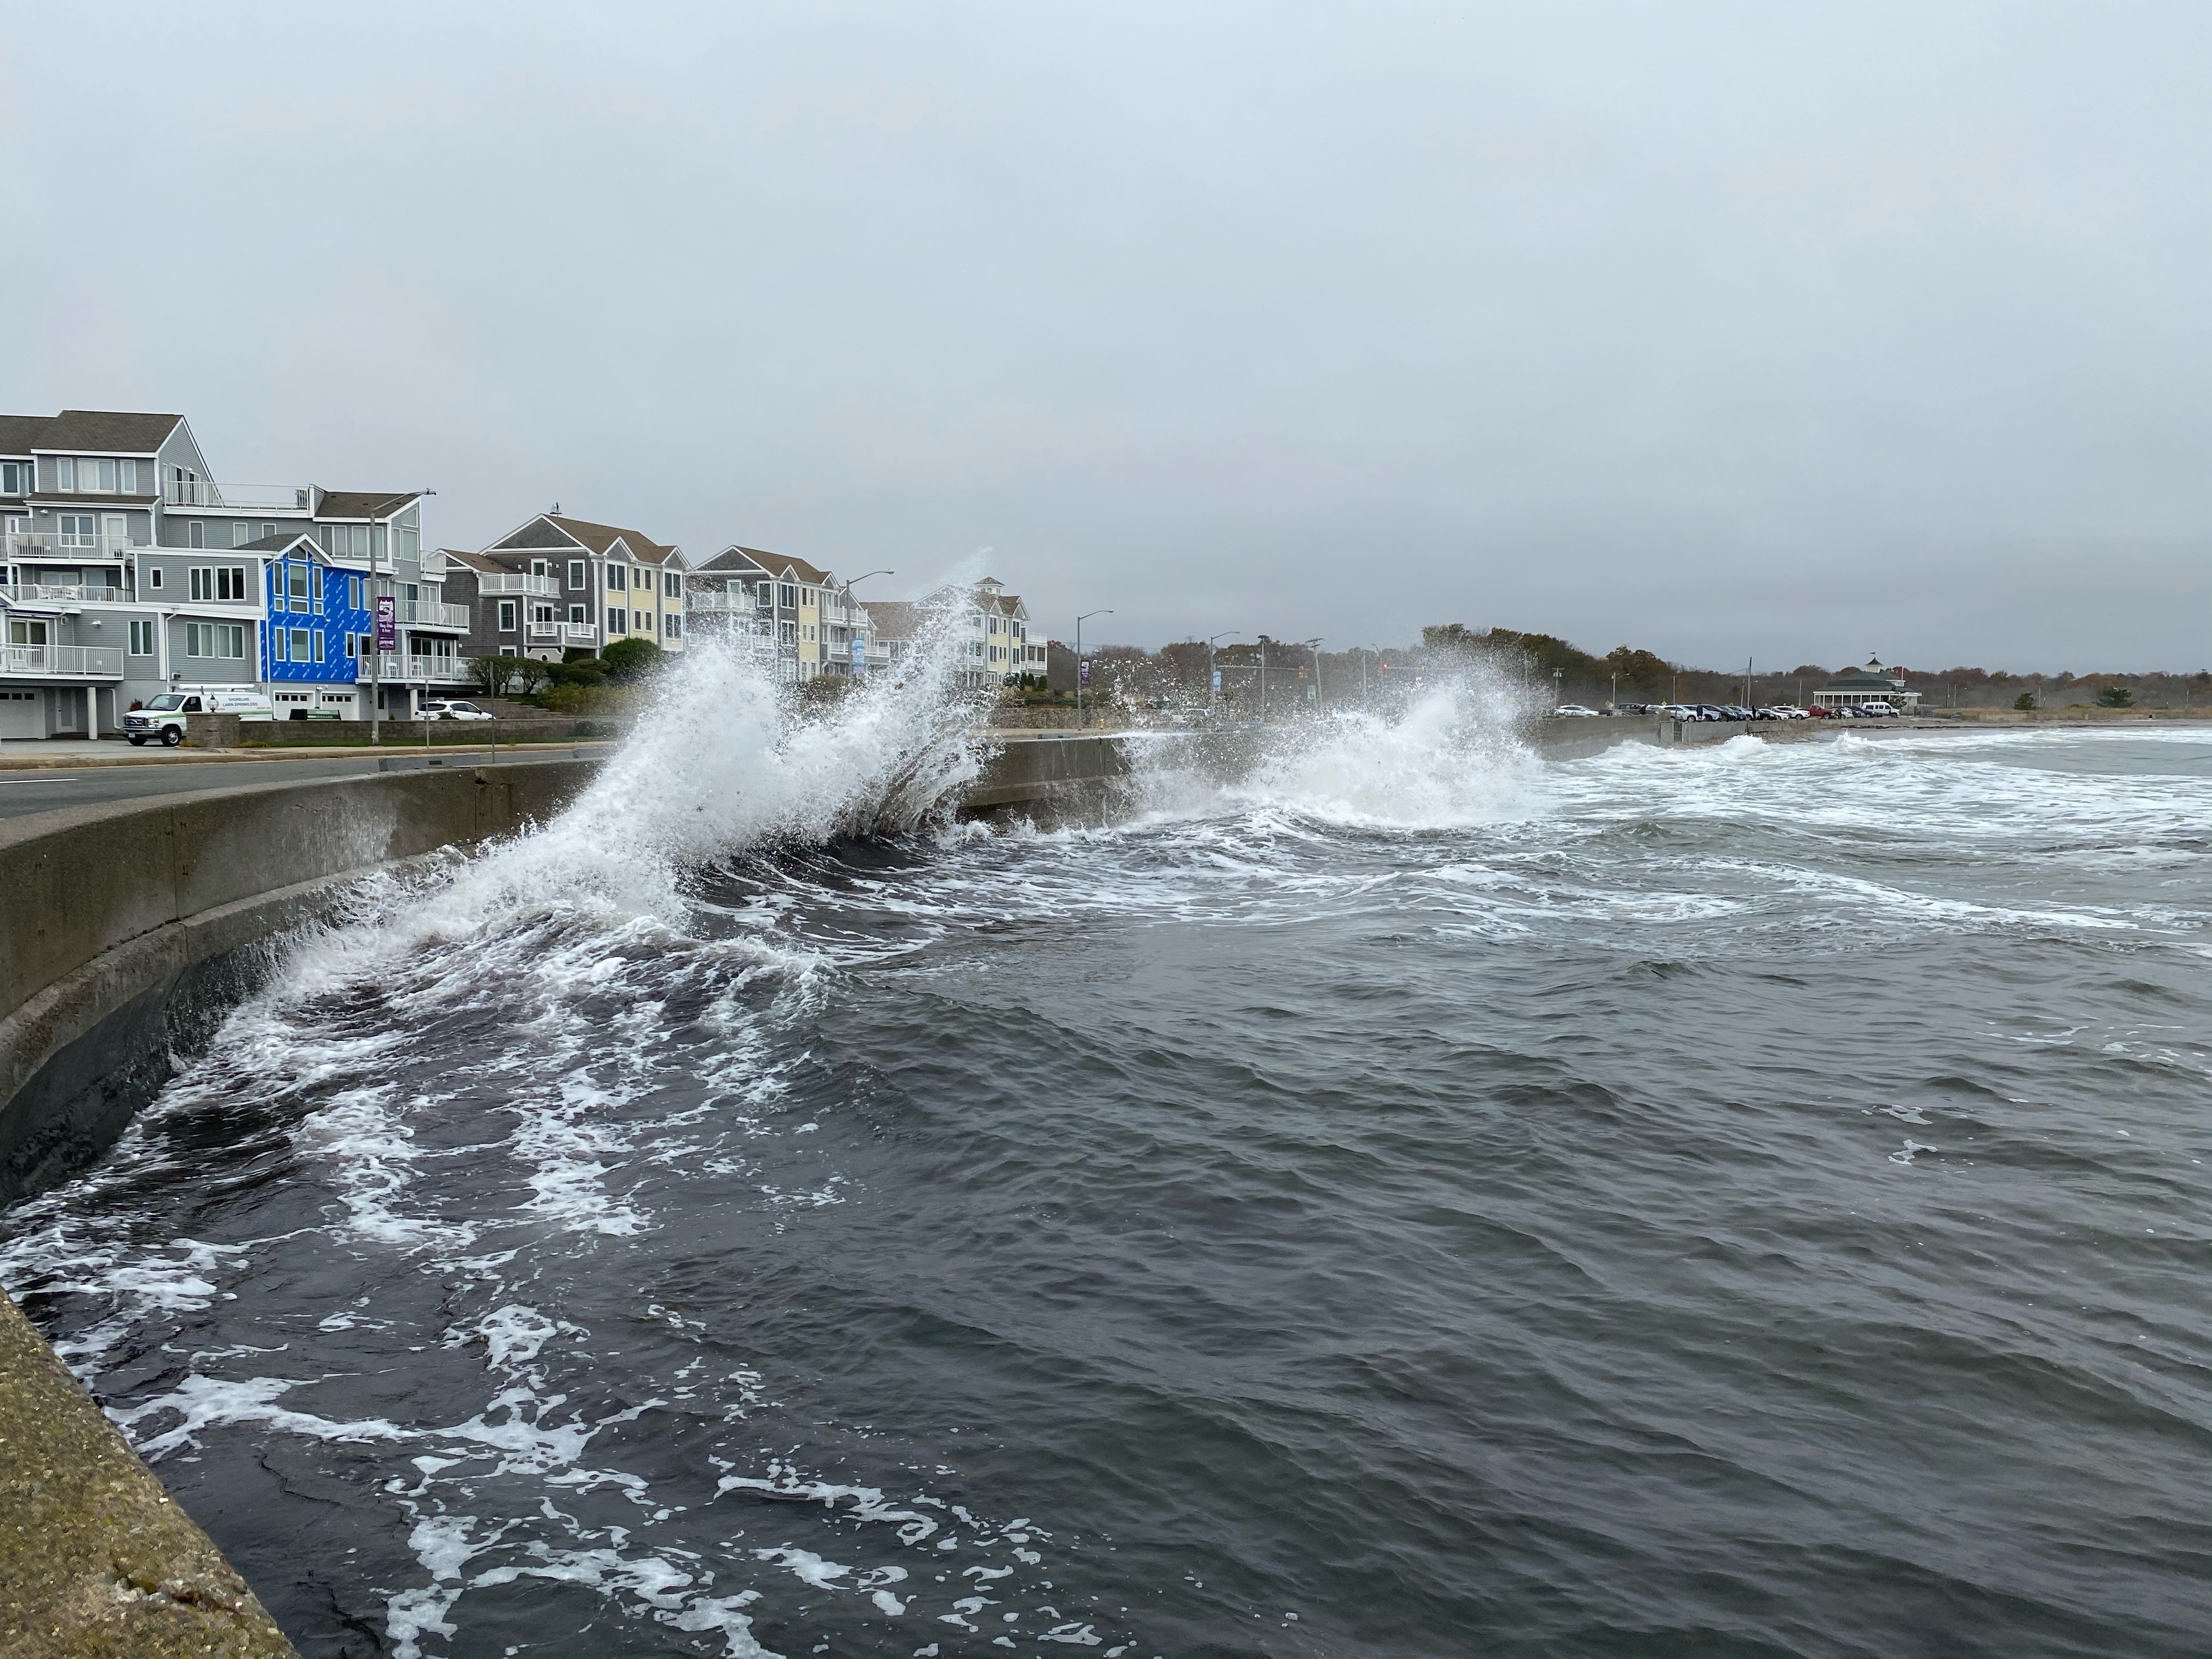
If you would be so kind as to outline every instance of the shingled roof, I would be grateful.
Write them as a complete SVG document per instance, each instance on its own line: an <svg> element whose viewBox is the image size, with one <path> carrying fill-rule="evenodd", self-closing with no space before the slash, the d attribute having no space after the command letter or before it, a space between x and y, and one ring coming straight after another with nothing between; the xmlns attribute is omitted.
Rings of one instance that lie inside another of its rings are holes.
<svg viewBox="0 0 2212 1659"><path fill-rule="evenodd" d="M145 413L65 410L50 422L46 435L36 447L45 449L150 454L158 450L184 417L172 413Z"/></svg>
<svg viewBox="0 0 2212 1659"><path fill-rule="evenodd" d="M372 520L386 518L404 509L408 504L420 498L423 492L419 490L392 492L369 492L325 490L316 510L316 517L326 519Z"/></svg>
<svg viewBox="0 0 2212 1659"><path fill-rule="evenodd" d="M832 574L796 557L733 544L707 562L702 568L706 573L763 571L781 577L787 572L800 582L819 586L832 582Z"/></svg>

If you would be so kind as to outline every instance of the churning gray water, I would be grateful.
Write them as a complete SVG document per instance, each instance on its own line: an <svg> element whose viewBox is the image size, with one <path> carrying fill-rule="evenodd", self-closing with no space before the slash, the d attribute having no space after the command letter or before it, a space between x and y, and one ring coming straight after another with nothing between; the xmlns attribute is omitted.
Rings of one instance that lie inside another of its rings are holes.
<svg viewBox="0 0 2212 1659"><path fill-rule="evenodd" d="M884 696L798 734L734 681L735 726L659 728L567 819L522 843L372 890L361 921L306 941L94 1173L0 1218L0 1275L310 1656L2200 1656L2212 1650L2212 740L2192 732L1963 734L1532 759L1450 695L1313 732L1234 785L1203 782L1159 747L1143 813L1112 829L1011 836L929 829L923 805L963 765L939 717Z"/></svg>

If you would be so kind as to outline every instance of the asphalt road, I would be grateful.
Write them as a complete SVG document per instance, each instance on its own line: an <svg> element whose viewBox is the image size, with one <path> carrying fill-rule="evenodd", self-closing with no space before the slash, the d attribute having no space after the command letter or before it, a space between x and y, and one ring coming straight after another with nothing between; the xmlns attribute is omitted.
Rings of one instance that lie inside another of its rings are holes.
<svg viewBox="0 0 2212 1659"><path fill-rule="evenodd" d="M0 818L15 818L63 808L175 793L233 788L265 783L371 775L380 770L420 769L428 760L419 750L412 754L228 763L154 763L68 770L0 771ZM585 745L573 750L567 746L501 755L495 763L506 764L534 759L563 759L600 752L604 746ZM448 766L495 764L481 752L446 757Z"/></svg>

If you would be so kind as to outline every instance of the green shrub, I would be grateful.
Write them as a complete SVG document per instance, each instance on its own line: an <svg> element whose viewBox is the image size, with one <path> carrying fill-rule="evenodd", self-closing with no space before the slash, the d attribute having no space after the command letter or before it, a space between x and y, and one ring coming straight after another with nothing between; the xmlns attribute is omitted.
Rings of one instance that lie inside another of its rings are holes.
<svg viewBox="0 0 2212 1659"><path fill-rule="evenodd" d="M600 653L599 660L608 678L621 683L634 683L647 678L658 664L663 653L658 644L642 638L626 638L607 645Z"/></svg>
<svg viewBox="0 0 2212 1659"><path fill-rule="evenodd" d="M2100 693L2098 702L2103 708L2124 708L2133 706L2133 695L2129 688L2116 685L2105 687Z"/></svg>
<svg viewBox="0 0 2212 1659"><path fill-rule="evenodd" d="M2014 701L2013 706L2015 709L2022 711L2033 711L2039 707L2033 691L2023 691Z"/></svg>

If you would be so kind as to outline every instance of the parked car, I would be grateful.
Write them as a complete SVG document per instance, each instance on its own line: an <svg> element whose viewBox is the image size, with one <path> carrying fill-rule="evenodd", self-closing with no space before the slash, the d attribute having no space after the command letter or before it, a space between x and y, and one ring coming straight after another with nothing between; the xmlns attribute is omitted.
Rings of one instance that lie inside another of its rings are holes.
<svg viewBox="0 0 2212 1659"><path fill-rule="evenodd" d="M1552 714L1555 717L1583 718L1599 718L1598 711L1585 706L1571 704L1563 704L1554 708Z"/></svg>
<svg viewBox="0 0 2212 1659"><path fill-rule="evenodd" d="M436 700L424 702L421 717L427 720L490 720L495 717L467 700Z"/></svg>
<svg viewBox="0 0 2212 1659"><path fill-rule="evenodd" d="M155 696L142 709L127 712L123 721L125 735L132 746L142 746L150 739L157 739L165 746L179 746L185 735L185 717L196 714L234 714L243 720L274 720L274 708L269 696L256 686L180 686Z"/></svg>
<svg viewBox="0 0 2212 1659"><path fill-rule="evenodd" d="M1802 712L1809 718L1824 719L1832 717L1835 711L1826 705L1815 705Z"/></svg>
<svg viewBox="0 0 2212 1659"><path fill-rule="evenodd" d="M1899 711L1887 702L1875 701L1858 706L1856 712L1861 717L1879 718L1898 718Z"/></svg>

